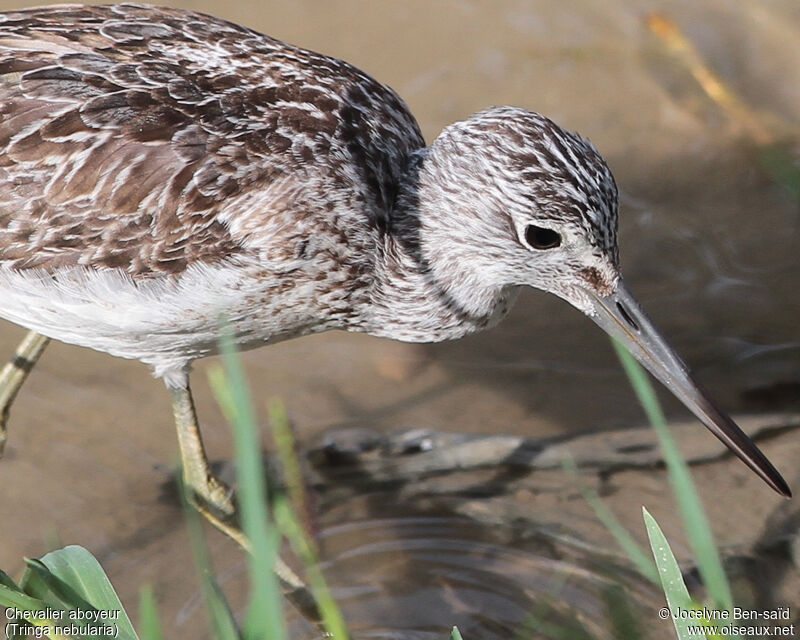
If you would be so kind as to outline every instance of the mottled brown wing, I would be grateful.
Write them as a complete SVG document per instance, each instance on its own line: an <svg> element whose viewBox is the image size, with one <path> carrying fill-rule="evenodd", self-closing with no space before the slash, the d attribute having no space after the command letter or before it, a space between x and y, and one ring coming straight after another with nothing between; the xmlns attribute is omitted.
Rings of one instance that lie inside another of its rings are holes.
<svg viewBox="0 0 800 640"><path fill-rule="evenodd" d="M418 126L396 94L346 63L299 49L220 20L186 11L130 5L106 7L62 6L0 14L0 264L17 268L54 268L77 265L122 269L136 275L179 272L195 261L213 261L245 251L248 242L236 229L252 229L257 220L235 224L235 203L246 195L249 201L276 181L300 182L310 172L323 172L332 189L347 189L379 223L391 204L392 193L408 154L423 144ZM265 195L261 215L269 215L270 199Z"/></svg>

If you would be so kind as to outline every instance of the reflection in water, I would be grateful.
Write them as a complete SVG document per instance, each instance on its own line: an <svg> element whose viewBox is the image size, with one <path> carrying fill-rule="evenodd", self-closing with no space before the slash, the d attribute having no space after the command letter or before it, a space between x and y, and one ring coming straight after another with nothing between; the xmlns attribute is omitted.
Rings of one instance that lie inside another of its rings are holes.
<svg viewBox="0 0 800 640"><path fill-rule="evenodd" d="M581 627L603 638L606 612L604 596L615 582L598 570L557 559L548 544L531 542L512 547L493 539L490 531L464 519L451 517L405 517L350 522L325 529L320 536L324 556L330 558L323 567L355 638L375 638L412 640L445 639L453 625L457 625L465 638L508 639L529 628L535 616L540 622L567 628ZM291 620L296 634L306 623L295 618ZM628 575L629 588L633 581Z"/></svg>

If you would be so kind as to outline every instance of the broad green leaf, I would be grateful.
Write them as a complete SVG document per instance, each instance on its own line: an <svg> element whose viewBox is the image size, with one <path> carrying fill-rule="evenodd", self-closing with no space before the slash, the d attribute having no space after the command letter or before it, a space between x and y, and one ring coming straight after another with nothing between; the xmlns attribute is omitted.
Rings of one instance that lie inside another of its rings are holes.
<svg viewBox="0 0 800 640"><path fill-rule="evenodd" d="M81 610L87 612L96 611L95 607L89 602L69 584L53 574L41 560L25 558L26 566L27 564L25 583L27 589L32 595L43 594L43 599L51 602L63 604L68 610Z"/></svg>
<svg viewBox="0 0 800 640"><path fill-rule="evenodd" d="M0 606L5 607L13 607L23 611L39 611L44 609L49 606L52 608L67 611L61 607L53 607L48 603L38 598L23 593L17 589L9 587L4 584L0 586Z"/></svg>
<svg viewBox="0 0 800 640"><path fill-rule="evenodd" d="M39 616L29 620L8 618L5 627L9 640L14 640L28 636L16 634L15 627L10 626L16 623L33 626L44 627L54 627L57 623L56 621L45 617L47 609L61 612L60 618L65 619L68 614L67 610L62 607L54 605L26 594L3 583L0 587L0 605L3 609L12 607L21 611L42 612ZM55 640L60 640L63 636L49 635Z"/></svg>
<svg viewBox="0 0 800 640"><path fill-rule="evenodd" d="M14 590L22 592L22 590L6 573L0 570L0 584Z"/></svg>
<svg viewBox="0 0 800 640"><path fill-rule="evenodd" d="M108 615L113 616L113 620L101 617L96 618L96 624L115 624L118 632L117 637L123 640L139 640L117 594L102 567L89 551L77 545L72 545L49 553L42 557L39 562L56 578L66 584L69 590L57 591L59 583L52 580L49 585L60 598L69 597L72 590L73 594L95 609L101 616ZM85 609L84 603L77 601L73 603L76 608ZM35 562L33 566L38 566Z"/></svg>

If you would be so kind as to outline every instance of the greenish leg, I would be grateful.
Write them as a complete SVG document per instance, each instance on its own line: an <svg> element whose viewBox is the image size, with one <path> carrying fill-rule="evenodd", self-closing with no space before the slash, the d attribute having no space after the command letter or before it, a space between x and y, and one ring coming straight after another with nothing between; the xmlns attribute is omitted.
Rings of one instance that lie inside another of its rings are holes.
<svg viewBox="0 0 800 640"><path fill-rule="evenodd" d="M5 365L0 373L0 457L3 453L7 437L7 429L6 425L10 414L10 408L22 385L49 342L48 338L31 330L20 343L12 360Z"/></svg>
<svg viewBox="0 0 800 640"><path fill-rule="evenodd" d="M207 458L191 393L187 379L185 388L170 388L182 462L184 484L193 506L213 525L249 552L250 542L239 526L232 490L214 475ZM291 568L278 557L274 569L285 595L308 620L320 624L321 618L315 598L309 589Z"/></svg>
<svg viewBox="0 0 800 640"><path fill-rule="evenodd" d="M211 510L215 516L224 520L233 519L236 511L233 501L233 492L215 477L208 462L200 431L193 400L188 383L185 388L171 389L174 415L178 438L185 486L191 492L190 496L199 510Z"/></svg>

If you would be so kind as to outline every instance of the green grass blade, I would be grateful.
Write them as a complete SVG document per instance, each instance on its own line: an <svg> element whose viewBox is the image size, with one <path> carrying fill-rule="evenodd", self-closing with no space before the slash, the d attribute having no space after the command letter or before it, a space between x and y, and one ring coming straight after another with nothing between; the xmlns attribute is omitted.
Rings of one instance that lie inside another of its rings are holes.
<svg viewBox="0 0 800 640"><path fill-rule="evenodd" d="M205 542L199 513L189 505L180 473L178 477L179 493L183 507L189 534L195 569L200 580L206 609L214 640L240 640L240 636L233 616L221 591L215 581L207 548Z"/></svg>
<svg viewBox="0 0 800 640"><path fill-rule="evenodd" d="M514 635L512 640L528 640L532 638L546 638L552 640L596 640L592 634L586 629L581 621L576 619L568 623L561 621L562 616L558 615L558 608L554 603L563 601L563 591L567 586L569 579L566 573L562 572L555 575L553 579L546 584L544 592L540 592L539 596L533 604L533 610L526 616L521 625ZM559 621L555 623L549 622L547 618L553 613L557 614Z"/></svg>
<svg viewBox="0 0 800 640"><path fill-rule="evenodd" d="M461 635L457 627L453 626L449 639L450 640L463 640Z"/></svg>
<svg viewBox="0 0 800 640"><path fill-rule="evenodd" d="M642 632L640 621L632 607L632 601L620 584L606 586L602 591L605 606L611 625L612 637L628 640L640 640L645 637Z"/></svg>
<svg viewBox="0 0 800 640"><path fill-rule="evenodd" d="M315 543L306 528L301 524L307 502L299 462L295 450L294 440L284 406L278 401L273 401L269 408L270 420L279 456L283 465L287 484L292 497L288 499L282 495L275 496L273 505L276 522L297 556L303 561L311 589L317 602L325 629L329 635L337 640L347 640L349 634L341 611L331 594L326 581L319 567L319 559Z"/></svg>
<svg viewBox="0 0 800 640"><path fill-rule="evenodd" d="M642 575L655 584L659 584L659 578L657 570L651 558L621 523L593 489L579 482L579 476L573 460L566 457L562 462L563 469L576 480L585 500L593 510L596 516L603 524L639 572Z"/></svg>
<svg viewBox="0 0 800 640"><path fill-rule="evenodd" d="M597 640L594 636L584 629L579 621L574 621L575 627L569 627L564 624L552 623L532 615L526 619L523 628L517 637L526 639L533 638L545 638L549 640Z"/></svg>
<svg viewBox="0 0 800 640"><path fill-rule="evenodd" d="M251 590L251 599L246 622L246 637L262 639L269 638L282 639L286 637L285 622L283 618L281 595L274 568L280 545L279 531L270 528L265 478L255 414L242 364L230 334L225 331L220 341L222 357L225 369L224 375L217 371L211 377L211 382L218 400L233 426L239 486L239 501L243 529L251 544L251 555L249 567Z"/></svg>
<svg viewBox="0 0 800 640"><path fill-rule="evenodd" d="M733 600L730 586L726 577L718 549L715 543L709 522L692 480L690 472L669 429L652 385L644 370L620 343L614 340L614 346L639 400L657 434L661 444L671 481L686 530L689 542L696 559L702 580L716 606L728 610L733 608Z"/></svg>
<svg viewBox="0 0 800 640"><path fill-rule="evenodd" d="M269 403L268 410L273 439L283 470L283 479L286 485L292 507L299 520L304 520L309 511L305 487L300 464L296 451L296 444L285 408L282 402L276 398Z"/></svg>
<svg viewBox="0 0 800 640"><path fill-rule="evenodd" d="M691 633L689 627L697 624L698 620L688 620L680 615L679 611L689 611L694 607L685 584L678 564L659 525L643 506L643 515L652 551L659 573L661 583L679 640L696 640L705 636Z"/></svg>
<svg viewBox="0 0 800 640"><path fill-rule="evenodd" d="M140 589L139 600L139 616L140 634L141 640L164 640L161 624L156 601L152 588L149 586L145 586Z"/></svg>

